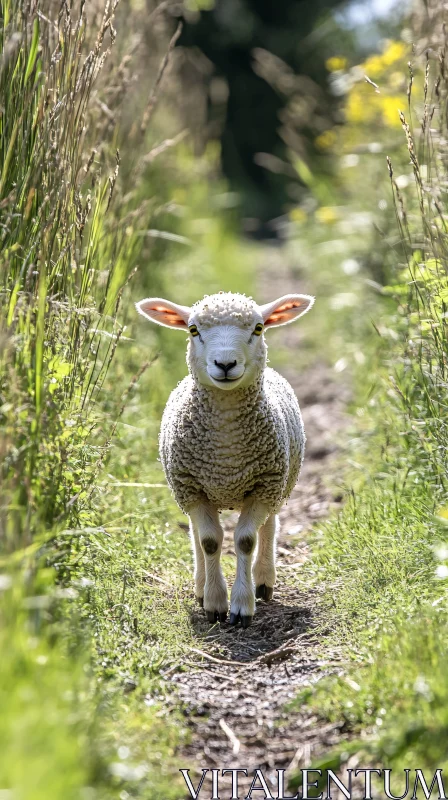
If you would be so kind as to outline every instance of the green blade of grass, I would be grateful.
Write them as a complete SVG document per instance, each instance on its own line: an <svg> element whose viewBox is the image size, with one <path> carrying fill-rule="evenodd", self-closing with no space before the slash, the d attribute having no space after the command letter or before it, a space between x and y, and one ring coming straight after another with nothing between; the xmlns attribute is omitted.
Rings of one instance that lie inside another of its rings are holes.
<svg viewBox="0 0 448 800"><path fill-rule="evenodd" d="M35 399L36 417L39 418L42 406L43 365L44 344L45 332L45 314L46 298L47 294L46 289L46 273L45 264L42 263L40 272L39 281L38 308L37 312L36 333L35 360Z"/></svg>
<svg viewBox="0 0 448 800"><path fill-rule="evenodd" d="M25 86L29 78L34 67L37 55L38 50L39 38L39 22L38 17L35 17L33 25L33 32L31 46L30 50L27 64L24 79L24 84Z"/></svg>

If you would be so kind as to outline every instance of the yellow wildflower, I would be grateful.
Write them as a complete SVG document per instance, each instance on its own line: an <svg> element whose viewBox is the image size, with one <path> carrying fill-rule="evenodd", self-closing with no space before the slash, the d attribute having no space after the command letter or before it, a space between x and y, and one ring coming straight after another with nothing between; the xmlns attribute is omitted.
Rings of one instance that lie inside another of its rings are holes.
<svg viewBox="0 0 448 800"><path fill-rule="evenodd" d="M307 214L303 209L299 207L292 208L289 213L289 216L292 222L299 223L304 223L307 219Z"/></svg>
<svg viewBox="0 0 448 800"><path fill-rule="evenodd" d="M326 59L325 65L328 71L333 72L345 69L347 65L347 59L342 56L334 56Z"/></svg>
<svg viewBox="0 0 448 800"><path fill-rule="evenodd" d="M395 41L389 41L385 50L382 55L375 54L369 57L361 66L362 68L369 77L379 77L387 72L388 68L397 62L404 60L407 52L407 47L404 43Z"/></svg>
<svg viewBox="0 0 448 800"><path fill-rule="evenodd" d="M315 144L317 148L323 150L327 150L331 148L336 142L337 138L336 134L334 130L326 130L315 138Z"/></svg>
<svg viewBox="0 0 448 800"><path fill-rule="evenodd" d="M334 224L337 220L337 214L334 208L327 206L322 206L316 210L315 214L317 221L326 224Z"/></svg>
<svg viewBox="0 0 448 800"><path fill-rule="evenodd" d="M382 116L385 124L394 127L400 127L401 123L399 117L399 110L403 108L404 104L404 98L398 95L394 96L383 97L381 102Z"/></svg>
<svg viewBox="0 0 448 800"><path fill-rule="evenodd" d="M362 70L371 78L378 77L383 74L384 70L384 63L380 55L373 55L368 58L361 66Z"/></svg>
<svg viewBox="0 0 448 800"><path fill-rule="evenodd" d="M347 104L345 109L347 122L354 124L361 123L369 123L375 120L378 112L378 99L379 95L375 94L370 90L366 91L368 89L367 84L363 85L358 85L353 88L348 97Z"/></svg>
<svg viewBox="0 0 448 800"><path fill-rule="evenodd" d="M389 41L386 49L384 52L382 57L385 67L389 67L397 61L404 59L406 55L407 51L407 46L403 42L393 41Z"/></svg>

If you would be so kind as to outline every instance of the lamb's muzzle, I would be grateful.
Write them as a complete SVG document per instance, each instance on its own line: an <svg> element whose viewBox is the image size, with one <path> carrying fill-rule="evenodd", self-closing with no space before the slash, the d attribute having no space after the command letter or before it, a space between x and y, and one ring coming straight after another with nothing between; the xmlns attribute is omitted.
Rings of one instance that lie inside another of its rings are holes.
<svg viewBox="0 0 448 800"><path fill-rule="evenodd" d="M236 360L232 362L225 364L218 362L215 359L214 363L219 369L223 371L225 376L224 379L217 379L220 380L234 380L232 377L228 378L228 372L238 365Z"/></svg>
<svg viewBox="0 0 448 800"><path fill-rule="evenodd" d="M230 623L248 627L254 614L256 597L266 601L271 600L276 577L275 546L278 524L277 512L290 495L298 477L304 454L305 436L298 402L289 383L267 365L267 349L264 333L268 328L288 324L310 309L315 299L305 295L288 295L262 306L241 294L220 293L204 298L190 308L159 298L148 298L136 304L139 313L158 324L189 332L187 359L189 374L170 395L163 415L160 436L160 454L166 477L179 506L189 517L194 554L196 595L210 622L224 621L228 608L227 589L220 562L223 533L218 514L223 509L240 509L240 514L234 535L237 571L231 594ZM253 569L251 567L258 536L258 542Z"/></svg>

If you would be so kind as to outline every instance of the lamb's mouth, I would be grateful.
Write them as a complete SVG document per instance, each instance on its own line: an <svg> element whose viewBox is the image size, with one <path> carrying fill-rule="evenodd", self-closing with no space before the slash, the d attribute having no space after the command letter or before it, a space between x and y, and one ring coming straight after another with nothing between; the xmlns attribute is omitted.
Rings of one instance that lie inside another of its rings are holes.
<svg viewBox="0 0 448 800"><path fill-rule="evenodd" d="M244 371L242 374L236 377L232 377L216 378L209 374L209 376L214 383L222 388L229 387L233 384L239 383L243 377L245 373Z"/></svg>

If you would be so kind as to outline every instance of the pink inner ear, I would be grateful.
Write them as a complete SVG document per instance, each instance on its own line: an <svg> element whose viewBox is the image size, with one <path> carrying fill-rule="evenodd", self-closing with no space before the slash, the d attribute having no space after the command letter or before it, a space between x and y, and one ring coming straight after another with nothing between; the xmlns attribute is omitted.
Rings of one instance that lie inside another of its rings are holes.
<svg viewBox="0 0 448 800"><path fill-rule="evenodd" d="M158 305L150 309L167 318L167 322L173 325L183 326L186 327L185 321L180 317L176 311L170 308Z"/></svg>
<svg viewBox="0 0 448 800"><path fill-rule="evenodd" d="M287 321L290 317L290 315L283 314L277 313L275 313L270 315L268 319L265 322L265 326L268 326L274 324L278 324L278 323Z"/></svg>
<svg viewBox="0 0 448 800"><path fill-rule="evenodd" d="M156 321L158 320L169 326L178 327L187 327L185 320L180 316L178 312L174 309L159 303L148 303L141 306L142 310L149 316L152 316Z"/></svg>
<svg viewBox="0 0 448 800"><path fill-rule="evenodd" d="M295 311L299 310L308 305L308 301L304 300L295 300L286 302L274 310L265 321L265 325L284 323L295 316Z"/></svg>

